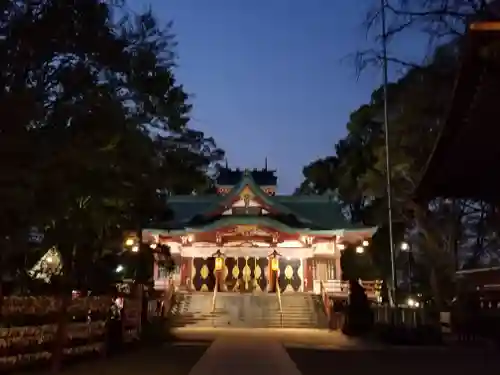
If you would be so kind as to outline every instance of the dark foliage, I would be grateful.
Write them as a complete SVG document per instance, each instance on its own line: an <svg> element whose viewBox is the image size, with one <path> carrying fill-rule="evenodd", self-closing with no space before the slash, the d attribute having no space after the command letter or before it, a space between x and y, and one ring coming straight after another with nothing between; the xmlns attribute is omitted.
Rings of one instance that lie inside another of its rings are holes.
<svg viewBox="0 0 500 375"><path fill-rule="evenodd" d="M373 322L373 315L370 307L370 303L363 287L355 280L350 280L349 283L350 288L349 301L346 311L346 315L345 324L343 328L344 333L351 336L359 336L368 334L372 328Z"/></svg>

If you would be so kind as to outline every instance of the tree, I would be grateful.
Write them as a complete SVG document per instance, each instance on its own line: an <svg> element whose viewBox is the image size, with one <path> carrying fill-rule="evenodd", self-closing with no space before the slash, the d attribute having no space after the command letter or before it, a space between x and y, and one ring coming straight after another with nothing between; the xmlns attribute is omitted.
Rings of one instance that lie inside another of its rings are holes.
<svg viewBox="0 0 500 375"><path fill-rule="evenodd" d="M421 67L433 59L433 54L436 49L452 41L461 39L465 33L467 24L474 20L485 18L498 17L500 13L500 6L498 1L477 0L458 0L454 1L444 0L387 0L385 7L385 11L387 23L386 35L389 43L408 37L408 33L421 34L427 39L429 55L425 56L423 61L409 61L396 54L388 54L388 61L405 69ZM380 0L374 0L365 17L364 24L368 34L378 43L382 36L380 27L382 14ZM354 53L356 65L359 73L368 66L380 66L382 61L381 48L370 48Z"/></svg>
<svg viewBox="0 0 500 375"><path fill-rule="evenodd" d="M401 2L399 8L395 8L395 2L389 2L388 9L390 23L389 38L398 37L401 30L423 24L427 25L431 37L438 38L440 43L431 56L422 63L399 61L396 56L390 56L389 60L406 65L406 71L399 79L389 84L388 96L393 197L396 251L401 240L410 239L419 268L427 272L430 287L438 304L444 303L451 295L450 283L461 258L469 259L465 263L475 264L485 257L497 259L498 255L494 250L498 241L498 234L494 228L497 209L488 203L469 200L453 200L437 199L426 205L415 204L411 197L419 182L438 135L446 119L459 60L462 36L467 20L483 17L491 9L491 5L483 2L434 2L423 0L418 2ZM305 186L326 186L335 192L338 200L344 205L346 214L352 221L378 226L382 228L372 242L370 249L375 263L388 281L389 269L387 221L385 149L383 128L381 122L383 110L383 100L380 89L374 91L370 102L362 106L352 114L348 126L348 135L336 144L336 155L314 162L314 174L305 172ZM361 69L367 64L380 62L378 54L364 54ZM367 25L372 28L381 15L374 11ZM456 33L443 33L443 27L456 28Z"/></svg>
<svg viewBox="0 0 500 375"><path fill-rule="evenodd" d="M445 209L440 205L430 214L431 209L422 209L411 204L411 199L446 114L447 102L453 86L455 68L457 62L455 50L445 47L437 51L432 63L423 67L413 68L397 81L390 84L388 88L390 124L390 144L392 165L394 238L397 244L401 242L406 234L420 240L420 250L428 249L434 255L441 255L427 264L429 272L436 275L441 274L449 263L449 252L443 250L441 237L443 232L434 225L439 211ZM363 105L352 113L348 126L348 135L337 143L335 161L328 166L316 170L316 175L306 175L306 180L313 178L317 180L328 179L331 183L329 188L336 190L339 201L344 205L346 214L353 222L379 226L383 230L387 225L386 177L384 130L381 121L383 110L382 90L378 89L373 92L370 103ZM372 242L369 250L375 263L384 276L386 282L390 283L390 263L388 238L387 233ZM436 296L440 293L436 283L434 290ZM315 186L315 181L308 181L309 185Z"/></svg>
<svg viewBox="0 0 500 375"><path fill-rule="evenodd" d="M124 230L140 231L143 224L168 218L165 192L192 191L209 184L209 168L223 155L211 139L187 127L191 106L182 86L177 83L172 72L174 61L172 36L169 27L161 28L151 12L133 16L115 17L112 6L101 1L73 0L44 0L37 2L6 1L2 5L0 51L0 115L9 120L0 125L0 180L1 267L13 268L16 249L24 249L30 228L35 227L44 232L44 246L56 248L61 257L62 269L58 283L63 304L58 332L59 349L54 356L56 366L60 361L65 334L65 315L73 287L89 287L92 283L88 276L90 268L107 257L121 251ZM151 134L152 130L161 135L155 138ZM149 245L143 250L150 252Z"/></svg>

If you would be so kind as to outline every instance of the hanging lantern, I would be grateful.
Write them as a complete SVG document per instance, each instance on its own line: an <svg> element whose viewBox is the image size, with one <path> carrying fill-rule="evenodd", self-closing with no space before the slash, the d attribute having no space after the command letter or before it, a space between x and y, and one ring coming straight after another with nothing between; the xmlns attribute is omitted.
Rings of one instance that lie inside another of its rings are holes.
<svg viewBox="0 0 500 375"><path fill-rule="evenodd" d="M215 258L215 270L217 271L221 271L223 268L224 261L223 257L219 256Z"/></svg>
<svg viewBox="0 0 500 375"><path fill-rule="evenodd" d="M271 261L271 269L274 271L278 271L279 269L279 262L278 258L274 257L273 257Z"/></svg>

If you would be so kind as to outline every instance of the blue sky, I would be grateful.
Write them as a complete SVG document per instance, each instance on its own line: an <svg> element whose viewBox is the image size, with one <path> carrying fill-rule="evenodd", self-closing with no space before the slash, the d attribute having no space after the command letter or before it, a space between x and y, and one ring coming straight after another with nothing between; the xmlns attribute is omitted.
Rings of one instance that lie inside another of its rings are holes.
<svg viewBox="0 0 500 375"><path fill-rule="evenodd" d="M138 0L131 2L135 10L145 9L149 4L162 22L173 20L179 54L177 77L191 96L194 107L192 126L215 138L219 146L226 151L229 166L243 168L262 168L267 155L269 167L278 170L279 193L290 193L302 182L302 167L317 158L332 155L335 142L346 134L345 127L351 112L368 100L373 89L381 83L381 72L369 69L358 80L352 60L348 56L370 45L362 24L367 10L377 0ZM411 36L390 48L399 55L413 57L421 55L422 43Z"/></svg>

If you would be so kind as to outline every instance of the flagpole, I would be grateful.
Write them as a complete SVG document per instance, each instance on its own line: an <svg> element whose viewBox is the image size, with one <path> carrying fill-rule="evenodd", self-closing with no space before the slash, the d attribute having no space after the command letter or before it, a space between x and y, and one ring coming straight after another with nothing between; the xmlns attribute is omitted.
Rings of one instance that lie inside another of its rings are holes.
<svg viewBox="0 0 500 375"><path fill-rule="evenodd" d="M395 261L395 254L393 230L392 194L391 181L391 165L389 141L389 125L388 102L388 72L387 49L386 11L386 0L381 0L382 34L383 74L383 88L384 110L384 122L385 144L386 174L387 206L389 237L389 242L391 261L391 278L392 284L390 287L390 292L391 296L390 301L392 305L396 304L396 291L397 285Z"/></svg>

